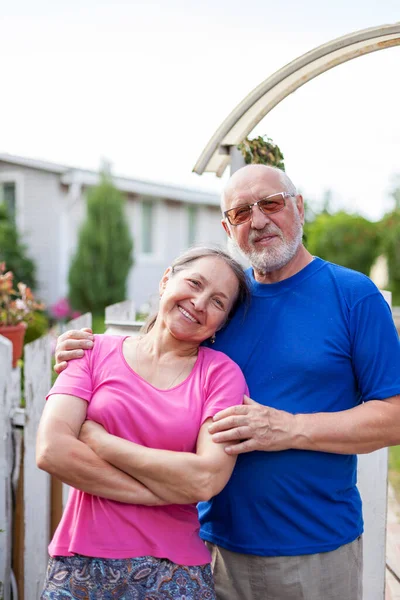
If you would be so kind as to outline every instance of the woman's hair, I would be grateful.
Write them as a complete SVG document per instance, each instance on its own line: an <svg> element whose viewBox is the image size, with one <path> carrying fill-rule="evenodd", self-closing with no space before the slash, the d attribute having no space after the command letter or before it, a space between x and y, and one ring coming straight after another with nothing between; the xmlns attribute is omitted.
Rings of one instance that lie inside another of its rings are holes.
<svg viewBox="0 0 400 600"><path fill-rule="evenodd" d="M238 292L229 314L227 320L231 318L239 305L243 304L247 307L250 300L250 292L246 275L241 265L226 252L218 247L193 247L186 251L174 260L171 265L171 277L175 273L186 268L188 265L197 260L208 256L222 259L226 265L230 267L237 279L238 283ZM157 317L157 313L148 318L141 330L142 333L148 333L153 327Z"/></svg>

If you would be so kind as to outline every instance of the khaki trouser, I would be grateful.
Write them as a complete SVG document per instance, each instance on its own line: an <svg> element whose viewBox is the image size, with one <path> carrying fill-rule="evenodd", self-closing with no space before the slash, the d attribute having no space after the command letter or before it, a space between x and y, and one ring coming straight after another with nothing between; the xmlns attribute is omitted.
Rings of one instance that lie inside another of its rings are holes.
<svg viewBox="0 0 400 600"><path fill-rule="evenodd" d="M212 566L215 583L217 600L362 600L362 537L331 552L309 555L274 557L267 557L235 553L211 544L206 544L212 553Z"/></svg>

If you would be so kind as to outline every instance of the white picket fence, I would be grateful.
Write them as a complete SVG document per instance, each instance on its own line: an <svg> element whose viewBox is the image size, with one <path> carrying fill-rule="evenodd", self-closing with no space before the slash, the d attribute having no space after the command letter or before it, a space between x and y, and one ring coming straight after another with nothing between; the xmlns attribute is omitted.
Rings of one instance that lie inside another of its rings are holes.
<svg viewBox="0 0 400 600"><path fill-rule="evenodd" d="M45 336L30 344L25 346L24 364L25 378L24 388L25 408L20 408L20 370L11 368L12 347L9 341L0 336L0 600L18 600L15 581L11 570L13 501L12 497L18 481L21 452L24 457L24 496L23 509L24 528L24 600L38 600L43 584L48 557L47 552L50 527L50 477L35 466L35 437L46 394L51 384L51 353L49 336ZM385 583L385 553L387 497L387 448L368 455L361 456L359 462L358 481L364 504L365 533L364 540L364 591L363 600L383 600ZM107 308L106 315L107 333L136 335L141 325L135 321L136 313L132 302L126 302ZM91 315L84 315L68 325L72 328L91 327ZM63 495L64 501L68 487L64 485Z"/></svg>

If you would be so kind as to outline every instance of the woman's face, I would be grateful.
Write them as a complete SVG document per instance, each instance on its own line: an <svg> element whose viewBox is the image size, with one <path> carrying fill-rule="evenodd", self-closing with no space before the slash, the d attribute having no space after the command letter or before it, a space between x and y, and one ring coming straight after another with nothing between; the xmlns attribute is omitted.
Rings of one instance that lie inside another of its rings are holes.
<svg viewBox="0 0 400 600"><path fill-rule="evenodd" d="M160 283L160 289L161 297L158 317L162 319L170 333L177 339L189 342L200 343L213 335L225 322L231 310L238 293L238 281L233 271L221 258L214 256L205 256L179 268L173 274L169 268Z"/></svg>

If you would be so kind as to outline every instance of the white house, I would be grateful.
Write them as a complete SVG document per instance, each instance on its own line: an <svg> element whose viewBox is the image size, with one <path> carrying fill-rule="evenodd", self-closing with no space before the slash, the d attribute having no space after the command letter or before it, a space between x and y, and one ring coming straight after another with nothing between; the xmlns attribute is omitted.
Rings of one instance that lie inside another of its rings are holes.
<svg viewBox="0 0 400 600"><path fill-rule="evenodd" d="M71 258L76 248L78 232L86 210L85 195L88 189L98 182L98 173L47 162L0 153L0 202L5 201L14 217L22 238L37 266L38 296L50 305L68 294L68 271ZM135 262L128 279L128 297L134 299L137 307L153 299L157 294L159 278L171 259L192 244L225 244L225 235L220 224L219 197L215 194L193 189L113 176L113 181L126 197L126 213L135 245Z"/></svg>

